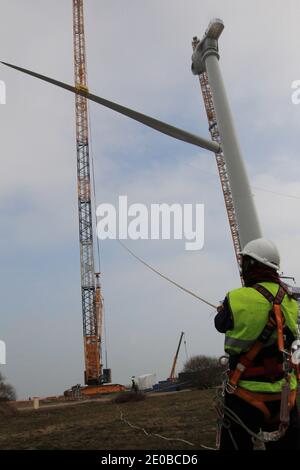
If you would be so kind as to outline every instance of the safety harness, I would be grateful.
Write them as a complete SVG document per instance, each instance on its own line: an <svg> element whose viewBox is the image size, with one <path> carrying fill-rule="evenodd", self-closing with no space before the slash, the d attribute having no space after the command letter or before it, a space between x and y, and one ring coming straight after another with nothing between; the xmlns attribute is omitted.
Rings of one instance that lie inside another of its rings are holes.
<svg viewBox="0 0 300 470"><path fill-rule="evenodd" d="M290 384L292 368L298 367L291 364L289 352L285 350L284 324L284 317L282 313L281 306L284 297L287 293L285 289L280 285L275 298L266 288L259 284L251 286L255 289L272 304L267 323L257 339L248 352L242 355L234 370L228 372L228 378L226 382L226 389L227 393L234 394L263 412L266 422L269 423L279 422L279 430L274 433L262 433L264 436L264 440L277 440L284 434L289 424L289 419L290 411L294 406L296 398L296 390L290 391ZM284 381L281 393L260 393L249 391L239 386L239 380L256 376L265 376L272 379L281 374L284 378ZM282 364L275 358L265 358L263 366L255 367L253 363L258 354L267 344L276 328L277 330L277 341L278 349L282 354ZM278 401L281 400L280 412L277 416L271 419L271 414L266 404L268 402ZM297 369L297 377L299 381L299 370Z"/></svg>

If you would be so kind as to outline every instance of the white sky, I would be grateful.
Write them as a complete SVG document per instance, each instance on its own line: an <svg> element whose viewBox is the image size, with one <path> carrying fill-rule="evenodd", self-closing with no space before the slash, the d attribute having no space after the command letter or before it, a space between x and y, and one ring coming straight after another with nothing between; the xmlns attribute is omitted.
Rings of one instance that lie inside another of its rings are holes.
<svg viewBox="0 0 300 470"><path fill-rule="evenodd" d="M260 188L300 197L298 147L298 131L300 123L300 107L291 103L291 82L300 78L299 61L300 38L298 31L300 8L298 0L281 1L193 0L186 2L176 0L85 0L85 7L90 91L191 131L208 137L207 125L197 78L190 73L191 39L194 35L202 36L211 18L221 17L226 25L220 41L221 66L265 236L273 239L281 250L283 272L300 280L299 258L300 224L298 215L300 201L255 189ZM83 381L83 359L77 215L75 133L74 126L74 96L11 70L1 67L0 77L7 85L7 104L0 106L1 130L0 212L1 216L1 292L0 339L7 342L7 364L0 369L16 387L20 397L58 394L73 384ZM238 286L239 282L227 220L213 155L156 133L96 105L91 105L93 155L95 160L98 201L115 203L121 194L128 194L129 203L205 203L205 246L199 253L184 251L184 242L153 241L128 242L130 247L156 267L214 303L222 299L228 290ZM222 354L223 337L214 331L212 310L163 281L135 261L114 241L101 242L103 282L107 321L109 366L117 383L128 383L130 376L154 371L161 380L169 375L180 332L185 330L189 354ZM23 66L64 81L73 83L72 20L71 1L51 0L0 0L0 59ZM179 371L185 360L184 347L177 362Z"/></svg>

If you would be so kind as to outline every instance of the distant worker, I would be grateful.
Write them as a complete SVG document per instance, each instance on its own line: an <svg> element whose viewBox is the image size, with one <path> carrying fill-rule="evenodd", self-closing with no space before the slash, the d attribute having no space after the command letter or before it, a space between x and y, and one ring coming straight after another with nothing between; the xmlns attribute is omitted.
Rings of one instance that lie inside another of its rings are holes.
<svg viewBox="0 0 300 470"><path fill-rule="evenodd" d="M219 440L219 450L240 450L263 449L271 450L300 449L300 421L296 403L297 381L300 376L294 353L291 359L291 348L298 344L294 342L299 334L297 326L298 308L296 300L292 298L287 286L281 282L278 273L280 262L279 252L272 242L263 238L248 242L241 253L242 261L242 275L245 287L229 291L215 318L215 326L218 331L225 334L225 350L228 355L229 367L224 385L224 401L219 410L221 425Z"/></svg>
<svg viewBox="0 0 300 470"><path fill-rule="evenodd" d="M136 394L137 393L139 389L138 384L138 382L136 378L134 377L136 376L132 376L132 392L133 390Z"/></svg>

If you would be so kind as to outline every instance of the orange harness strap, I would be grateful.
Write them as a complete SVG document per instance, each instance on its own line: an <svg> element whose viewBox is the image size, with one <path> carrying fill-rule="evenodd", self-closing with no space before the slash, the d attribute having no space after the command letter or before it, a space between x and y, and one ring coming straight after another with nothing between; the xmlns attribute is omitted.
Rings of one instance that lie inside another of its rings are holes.
<svg viewBox="0 0 300 470"><path fill-rule="evenodd" d="M252 363L259 352L260 352L264 345L264 341L257 340L254 344L249 351L240 358L239 362L234 370L230 375L230 385L236 387L242 375L245 371L247 369L252 365ZM275 321L270 317L267 324L266 328L268 328L271 332L275 329L276 325Z"/></svg>
<svg viewBox="0 0 300 470"><path fill-rule="evenodd" d="M279 351L284 351L284 341L283 332L284 320L281 309L281 304L285 296L286 292L282 286L280 285L277 293L274 299L273 295L269 291L259 284L256 284L252 287L254 288L269 301L273 303L273 308L270 313L274 313L276 323L278 340L278 347Z"/></svg>
<svg viewBox="0 0 300 470"><path fill-rule="evenodd" d="M270 421L271 415L265 403L270 402L277 401L281 401L281 393L273 394L251 392L240 387L237 387L234 394L236 395L261 411L264 415L266 421ZM289 407L290 411L294 406L296 401L297 390L290 391L289 400Z"/></svg>
<svg viewBox="0 0 300 470"><path fill-rule="evenodd" d="M285 350L284 349L283 327L283 318L281 310L281 305L279 304L274 303L273 308L273 309L275 316L277 325L278 345L278 349L281 351Z"/></svg>

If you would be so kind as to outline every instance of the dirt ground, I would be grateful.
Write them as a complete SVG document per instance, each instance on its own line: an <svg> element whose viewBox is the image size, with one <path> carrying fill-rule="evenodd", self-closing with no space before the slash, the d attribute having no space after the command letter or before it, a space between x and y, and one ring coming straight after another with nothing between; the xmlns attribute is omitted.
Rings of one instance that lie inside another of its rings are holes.
<svg viewBox="0 0 300 470"><path fill-rule="evenodd" d="M16 413L0 413L0 449L46 449L129 450L137 449L146 450L161 450L165 449L184 450L202 449L201 445L211 447L215 446L216 421L212 403L215 392L211 390L204 391L194 390L148 397L144 401L118 404L108 400L77 404L73 406L57 407L53 406L38 410L20 410ZM150 434L159 434L165 437L189 441L193 446L181 441L175 440L169 441L153 435L148 436L141 430L132 427L128 423L143 428Z"/></svg>

